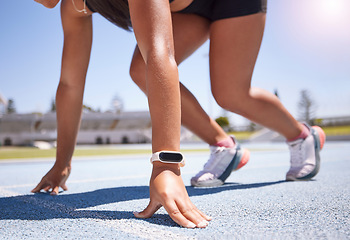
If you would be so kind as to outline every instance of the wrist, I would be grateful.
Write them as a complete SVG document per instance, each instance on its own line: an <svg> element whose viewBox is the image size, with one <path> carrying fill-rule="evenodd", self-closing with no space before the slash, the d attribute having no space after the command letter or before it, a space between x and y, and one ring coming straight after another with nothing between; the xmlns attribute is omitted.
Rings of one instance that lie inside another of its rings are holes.
<svg viewBox="0 0 350 240"><path fill-rule="evenodd" d="M180 164L173 164L165 163L156 161L152 163L153 165L153 169L179 169L181 168Z"/></svg>
<svg viewBox="0 0 350 240"><path fill-rule="evenodd" d="M170 174L171 175L176 174L174 175L180 176L181 174L180 165L178 164L170 164L159 162L154 162L153 165L151 180L153 179L154 180L157 176L165 174L166 175Z"/></svg>
<svg viewBox="0 0 350 240"><path fill-rule="evenodd" d="M61 163L56 161L54 165L55 168L64 169L68 169L69 171L72 167L71 166L71 162L67 163Z"/></svg>

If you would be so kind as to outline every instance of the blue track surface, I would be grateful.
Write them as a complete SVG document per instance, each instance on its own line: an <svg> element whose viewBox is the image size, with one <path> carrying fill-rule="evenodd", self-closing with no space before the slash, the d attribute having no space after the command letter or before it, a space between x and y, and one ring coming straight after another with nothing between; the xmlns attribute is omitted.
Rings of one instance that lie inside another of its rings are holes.
<svg viewBox="0 0 350 240"><path fill-rule="evenodd" d="M134 218L132 212L142 210L148 203L148 184L151 168L148 156L76 158L73 162L73 170L68 183L69 190L57 196L51 196L44 193L31 195L30 191L52 165L54 159L15 161L0 161L0 239L159 239L316 239L350 239L350 142L332 142L326 144L321 153L321 171L312 182L284 182L285 174L289 166L289 154L286 146L278 144L252 145L242 145L252 149L250 162L241 170L233 172L223 187L203 189L187 187L191 199L199 209L214 218L206 229L185 229L177 226L162 208L152 218L144 220ZM182 173L185 184L189 185L190 178L199 170L208 158L208 153L188 153L187 164ZM270 151L259 151L267 148Z"/></svg>

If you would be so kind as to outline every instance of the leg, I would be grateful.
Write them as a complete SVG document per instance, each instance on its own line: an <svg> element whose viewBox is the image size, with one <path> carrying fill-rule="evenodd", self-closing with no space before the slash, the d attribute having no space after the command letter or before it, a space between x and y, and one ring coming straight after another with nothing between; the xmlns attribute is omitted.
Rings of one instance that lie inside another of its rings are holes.
<svg viewBox="0 0 350 240"><path fill-rule="evenodd" d="M211 81L213 94L219 105L226 109L239 114L251 120L276 131L283 135L288 139L293 139L296 141L288 142L291 153L291 167L286 177L287 180L307 180L312 178L318 173L320 160L319 153L325 141L325 135L321 128L304 126L293 118L289 112L284 108L278 98L266 91L255 88L251 88L251 79L255 63L263 34L265 19L265 13L260 13L242 17L225 19L214 22L211 26L210 66L211 74Z"/></svg>
<svg viewBox="0 0 350 240"><path fill-rule="evenodd" d="M270 93L261 89L251 87L251 79L256 59L259 51L264 29L265 17L265 13L260 13L247 16L218 20L211 25L210 40L211 38L210 53L210 64L211 80L213 95L220 106L228 110L241 115L253 121L276 131L280 133L288 139L292 139L301 133L302 127L283 106L277 97Z"/></svg>
<svg viewBox="0 0 350 240"><path fill-rule="evenodd" d="M174 33L175 55L176 62L179 64L189 56L208 39L209 33L209 23L206 19L196 15L186 14L181 14L173 13L173 29ZM182 124L210 145L213 145L219 141L228 138L226 134L218 124L206 114L190 91L185 86L181 84L181 98ZM139 50L136 46L130 69L130 74L135 83L146 93L145 69L145 65ZM207 131L203 131L204 128Z"/></svg>

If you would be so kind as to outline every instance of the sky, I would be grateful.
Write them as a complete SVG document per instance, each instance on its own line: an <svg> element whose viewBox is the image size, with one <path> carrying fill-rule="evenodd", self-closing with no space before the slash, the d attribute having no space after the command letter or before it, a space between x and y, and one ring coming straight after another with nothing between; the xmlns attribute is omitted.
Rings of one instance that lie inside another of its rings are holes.
<svg viewBox="0 0 350 240"><path fill-rule="evenodd" d="M271 92L277 91L284 106L298 119L299 114L298 105L301 90L308 90L316 106L315 117L321 118L325 117L350 116L350 16L349 12L350 0L269 0L265 32L252 80L252 86L263 88ZM1 11L0 22L0 94L7 99L13 99L18 113L48 112L55 95L60 75L60 68L63 38L60 16L59 5L52 9L47 9L31 0L0 1ZM136 42L132 32L127 32L118 28L97 14L93 14L94 36L91 58L85 87L84 104L102 111L109 110L115 97L122 99L125 111L148 111L147 99L129 77L129 65ZM217 105L210 92L208 57L209 42L206 42L200 49L179 66L180 81L192 92L209 115L214 118L225 114L229 117L232 124L244 124L246 120L234 114L227 114Z"/></svg>

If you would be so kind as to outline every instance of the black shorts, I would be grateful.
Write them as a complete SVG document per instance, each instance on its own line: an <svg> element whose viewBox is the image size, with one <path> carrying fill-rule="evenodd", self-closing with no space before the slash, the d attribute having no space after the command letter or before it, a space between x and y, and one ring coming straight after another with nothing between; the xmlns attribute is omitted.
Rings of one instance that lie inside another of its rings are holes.
<svg viewBox="0 0 350 240"><path fill-rule="evenodd" d="M90 6L92 5L90 5L88 0L85 0L85 3L87 7L90 11L94 13L95 12L97 12ZM170 3L174 1L175 0L169 0Z"/></svg>
<svg viewBox="0 0 350 240"><path fill-rule="evenodd" d="M253 14L261 12L266 12L267 0L195 0L187 7L178 13L187 13L196 14L206 18L210 20L210 21L214 21L222 19L231 18Z"/></svg>

